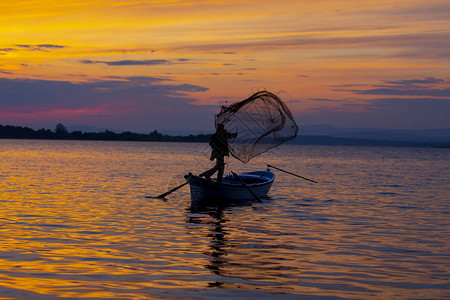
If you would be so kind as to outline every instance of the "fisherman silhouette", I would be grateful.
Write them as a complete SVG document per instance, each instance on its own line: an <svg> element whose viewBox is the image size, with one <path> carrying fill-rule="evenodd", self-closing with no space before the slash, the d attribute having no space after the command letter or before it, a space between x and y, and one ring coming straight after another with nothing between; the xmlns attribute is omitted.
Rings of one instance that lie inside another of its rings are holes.
<svg viewBox="0 0 450 300"><path fill-rule="evenodd" d="M216 160L216 165L205 173L205 178L209 179L213 174L217 172L217 181L218 183L222 182L223 175L225 167L225 162L224 157L229 156L228 139L237 137L237 133L229 133L225 129L223 124L218 124L216 129L216 133L211 136L209 143L212 149L210 160Z"/></svg>

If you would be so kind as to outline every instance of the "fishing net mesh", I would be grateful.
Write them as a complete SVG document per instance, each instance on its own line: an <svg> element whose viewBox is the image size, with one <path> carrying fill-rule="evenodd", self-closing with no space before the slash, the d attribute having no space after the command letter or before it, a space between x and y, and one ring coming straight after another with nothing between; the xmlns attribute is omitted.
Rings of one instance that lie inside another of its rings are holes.
<svg viewBox="0 0 450 300"><path fill-rule="evenodd" d="M267 91L261 91L254 94L247 99L227 106L222 106L220 113L215 116L215 126L218 127L218 124L223 124L226 130L230 133L237 133L236 137L229 139L229 149L231 154L239 160L245 163L270 149L296 137L298 131L298 127L294 120L290 111L283 101L276 95Z"/></svg>

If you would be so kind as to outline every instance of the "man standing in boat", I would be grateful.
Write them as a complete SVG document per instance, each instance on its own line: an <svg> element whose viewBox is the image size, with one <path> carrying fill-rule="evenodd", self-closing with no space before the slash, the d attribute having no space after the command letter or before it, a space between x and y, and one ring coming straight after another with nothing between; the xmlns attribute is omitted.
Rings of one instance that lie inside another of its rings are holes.
<svg viewBox="0 0 450 300"><path fill-rule="evenodd" d="M216 165L205 173L205 178L209 179L217 171L217 183L221 182L223 177L225 166L225 162L224 157L229 155L228 139L237 137L237 133L229 133L225 129L223 124L218 124L216 129L216 133L212 134L209 144L212 149L210 160L216 159Z"/></svg>

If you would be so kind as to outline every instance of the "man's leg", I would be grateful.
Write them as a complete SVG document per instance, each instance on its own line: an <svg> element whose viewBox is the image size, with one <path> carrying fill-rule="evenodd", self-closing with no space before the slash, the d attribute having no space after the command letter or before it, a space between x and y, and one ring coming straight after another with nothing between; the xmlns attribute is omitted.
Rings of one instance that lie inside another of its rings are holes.
<svg viewBox="0 0 450 300"><path fill-rule="evenodd" d="M218 171L219 167L218 169L217 162L215 166L214 164L214 167L209 170L208 171L204 173L205 175L203 176L207 179L209 179L214 173Z"/></svg>
<svg viewBox="0 0 450 300"><path fill-rule="evenodd" d="M216 165L218 169L217 180L217 182L222 182L222 180L224 172L225 166L224 158L223 156L221 157L216 158Z"/></svg>

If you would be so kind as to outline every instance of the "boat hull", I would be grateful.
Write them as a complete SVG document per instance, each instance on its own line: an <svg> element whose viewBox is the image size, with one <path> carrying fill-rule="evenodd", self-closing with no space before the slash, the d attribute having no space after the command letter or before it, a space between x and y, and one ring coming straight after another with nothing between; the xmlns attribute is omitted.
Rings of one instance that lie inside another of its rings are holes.
<svg viewBox="0 0 450 300"><path fill-rule="evenodd" d="M249 172L238 174L239 178L245 183L245 186L237 179L232 176L225 177L221 183L218 183L214 180L210 180L193 175L185 176L190 186L191 197L192 205L197 205L201 203L213 204L214 203L235 202L249 200L255 200L255 197L262 198L266 197L270 189L275 178L275 175L270 171L258 171L254 172Z"/></svg>

